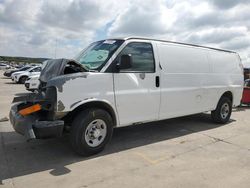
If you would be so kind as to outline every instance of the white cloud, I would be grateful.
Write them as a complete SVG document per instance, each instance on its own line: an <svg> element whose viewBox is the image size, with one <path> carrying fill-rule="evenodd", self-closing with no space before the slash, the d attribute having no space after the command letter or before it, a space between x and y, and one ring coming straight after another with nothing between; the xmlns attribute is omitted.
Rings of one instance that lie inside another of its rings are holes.
<svg viewBox="0 0 250 188"><path fill-rule="evenodd" d="M133 4L127 7L114 21L109 30L109 35L129 35L133 34L143 36L150 36L162 39L192 43L233 50L239 52L241 56L245 59L244 62L248 61L246 57L249 53L250 45L249 39L250 35L250 23L249 19L250 13L250 7L249 3L243 0L238 2L236 1L228 2L230 5L213 1L200 1L196 0L184 1L177 0L175 1L171 1L171 6L166 5L165 1L156 1L152 2L148 1L133 1Z"/></svg>
<svg viewBox="0 0 250 188"><path fill-rule="evenodd" d="M55 51L57 51L57 57L72 57L93 40L96 36L96 31L104 26L113 19L113 16L120 7L112 1L107 2L94 0L88 1L83 0L67 1L62 0L54 1L48 1L18 0L19 1L10 0L6 1L0 2L0 37L5 39L0 41L0 55L30 56L49 57L55 57ZM115 9L107 11L110 7L115 8Z"/></svg>
<svg viewBox="0 0 250 188"><path fill-rule="evenodd" d="M120 13L116 18L112 25L109 29L109 35L134 35L153 36L161 34L168 32L168 27L172 24L174 20L174 16L171 12L167 10L166 6L163 1L159 0L140 1L131 1L129 5L122 11Z"/></svg>
<svg viewBox="0 0 250 188"><path fill-rule="evenodd" d="M106 37L135 35L151 37L170 40L193 43L234 50L239 52L245 63L249 60L250 53L250 18L250 5L249 1L245 0L236 1L232 0L223 1L215 0L130 0L126 1L104 0L41 0L37 1L31 0L0 0L0 55L38 56L41 57L54 57L56 51L57 57L71 57L93 40Z"/></svg>

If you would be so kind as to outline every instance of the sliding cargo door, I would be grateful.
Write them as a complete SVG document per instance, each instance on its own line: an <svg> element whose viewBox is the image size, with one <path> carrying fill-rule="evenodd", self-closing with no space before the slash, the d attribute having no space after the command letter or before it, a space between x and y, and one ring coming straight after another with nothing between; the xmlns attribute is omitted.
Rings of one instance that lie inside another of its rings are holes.
<svg viewBox="0 0 250 188"><path fill-rule="evenodd" d="M160 116L161 119L175 117L197 113L204 111L206 107L206 102L205 96L206 90L203 86L203 82L209 72L210 68L208 62L207 56L205 50L189 46L165 43L158 43L158 47L160 62L162 68L160 77L161 83L161 93Z"/></svg>

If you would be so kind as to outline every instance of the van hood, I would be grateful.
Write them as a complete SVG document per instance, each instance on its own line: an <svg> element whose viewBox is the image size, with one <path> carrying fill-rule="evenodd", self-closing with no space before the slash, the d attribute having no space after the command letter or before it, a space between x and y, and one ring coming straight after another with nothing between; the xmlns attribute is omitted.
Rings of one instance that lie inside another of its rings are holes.
<svg viewBox="0 0 250 188"><path fill-rule="evenodd" d="M81 64L74 60L70 59L54 59L52 60L48 60L44 68L42 69L39 80L43 83L46 83L53 78L58 76L66 74L70 74L80 72L87 72L87 71Z"/></svg>

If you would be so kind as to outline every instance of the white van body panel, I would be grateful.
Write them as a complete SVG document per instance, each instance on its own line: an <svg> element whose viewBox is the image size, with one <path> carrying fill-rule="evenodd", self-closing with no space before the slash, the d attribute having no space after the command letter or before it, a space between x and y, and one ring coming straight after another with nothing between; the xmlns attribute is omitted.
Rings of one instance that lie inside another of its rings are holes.
<svg viewBox="0 0 250 188"><path fill-rule="evenodd" d="M170 118L214 110L221 96L228 91L232 92L233 96L233 105L235 106L239 105L242 91L243 75L240 66L240 61L237 54L190 46L185 45L173 44L161 42L157 42L158 51L160 59L160 63L162 68L161 75L161 96L160 115L160 119Z"/></svg>
<svg viewBox="0 0 250 188"><path fill-rule="evenodd" d="M124 126L139 123L158 120L160 99L160 88L155 86L155 77L159 75L159 61L157 56L154 56L155 62L155 72L151 73L114 73L114 88L116 101L116 105L119 117L120 122L120 126ZM154 54L157 54L156 47L151 41L137 40L130 40L125 42L128 44L134 42L140 42L149 43L153 46L153 50Z"/></svg>
<svg viewBox="0 0 250 188"><path fill-rule="evenodd" d="M233 106L238 106L240 103L242 96L244 80L243 75L243 71L241 68L242 64L238 54L234 53L230 53L213 51L209 51L209 55L210 61L212 65L212 73L213 79L211 79L211 81L210 85L213 85L217 90L219 94L226 91L231 91L233 95ZM219 96L217 96L217 100Z"/></svg>
<svg viewBox="0 0 250 188"><path fill-rule="evenodd" d="M125 41L112 56L100 72L75 73L71 76L63 75L58 77L65 77L65 83L62 84L62 88L57 88L57 113L62 113L66 114L87 103L97 101L103 102L110 106L115 113L116 117L117 126L124 126L138 123L147 122L182 116L215 110L219 100L224 93L230 91L233 96L233 105L236 106L240 104L243 87L243 73L240 67L241 63L237 54L232 52L227 52L201 47L152 40L134 39L126 39ZM143 42L152 43L155 63L155 72L149 73L137 73L133 72L125 73L119 73L105 72L114 61L121 50L131 42ZM160 76L160 87L156 87L156 76Z"/></svg>
<svg viewBox="0 0 250 188"><path fill-rule="evenodd" d="M161 67L162 67L161 76L161 98L160 115L160 119L168 118L197 113L201 111L205 111L209 109L205 104L204 89L201 84L206 77L210 70L210 66L207 58L206 51L202 49L196 49L192 47L188 47L174 44L162 43L158 43L158 47Z"/></svg>
<svg viewBox="0 0 250 188"><path fill-rule="evenodd" d="M63 87L59 89L57 87L57 111L61 113L66 112L72 111L79 106L89 102L97 101L107 103L107 105L111 106L115 113L116 113L113 85L113 75L104 73L93 73L89 72L87 73L77 73L75 78L70 78L69 80L65 80Z"/></svg>
<svg viewBox="0 0 250 188"><path fill-rule="evenodd" d="M148 73L128 73L118 74L120 73L114 75L115 94L117 110L119 115L120 124L123 126L136 123L140 123L150 121L154 121L158 120L158 115L160 99L160 92L159 88L155 88L154 80L156 75Z"/></svg>

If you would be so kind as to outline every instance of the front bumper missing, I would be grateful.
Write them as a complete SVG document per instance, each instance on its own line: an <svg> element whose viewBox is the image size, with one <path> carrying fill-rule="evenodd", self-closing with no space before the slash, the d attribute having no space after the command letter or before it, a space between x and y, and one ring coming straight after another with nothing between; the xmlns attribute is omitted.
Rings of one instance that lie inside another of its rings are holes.
<svg viewBox="0 0 250 188"><path fill-rule="evenodd" d="M49 119L43 116L41 116L41 113L36 113L36 112L26 116L22 116L22 115L18 113L19 109L18 110L19 106L24 104L28 101L36 102L40 99L42 99L36 94L28 94L30 95L25 95L14 98L12 107L11 108L9 116L10 120L11 123L16 132L17 132L25 136L27 140L34 139L41 139L57 137L63 136L62 135L64 127L64 121L60 120L47 120ZM45 105L46 107L46 103L45 101Z"/></svg>

